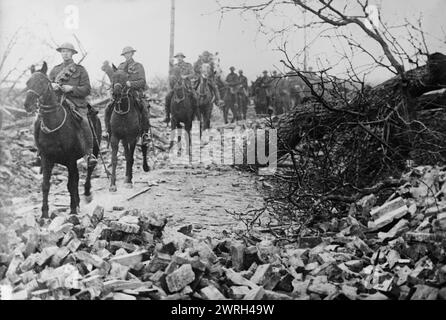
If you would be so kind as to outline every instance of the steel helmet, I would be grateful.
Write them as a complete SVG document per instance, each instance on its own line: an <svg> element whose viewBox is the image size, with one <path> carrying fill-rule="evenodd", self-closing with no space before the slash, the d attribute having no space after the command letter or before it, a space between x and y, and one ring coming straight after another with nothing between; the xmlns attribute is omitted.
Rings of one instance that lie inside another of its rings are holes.
<svg viewBox="0 0 446 320"><path fill-rule="evenodd" d="M174 58L181 57L186 58L186 56L181 52L177 53L174 57Z"/></svg>
<svg viewBox="0 0 446 320"><path fill-rule="evenodd" d="M59 46L56 50L59 52L61 52L62 49L67 49L73 51L74 55L75 54L79 52L74 48L73 44L66 42Z"/></svg>
<svg viewBox="0 0 446 320"><path fill-rule="evenodd" d="M127 46L123 48L121 55L123 55L130 52L134 52L136 51L133 47L129 46Z"/></svg>

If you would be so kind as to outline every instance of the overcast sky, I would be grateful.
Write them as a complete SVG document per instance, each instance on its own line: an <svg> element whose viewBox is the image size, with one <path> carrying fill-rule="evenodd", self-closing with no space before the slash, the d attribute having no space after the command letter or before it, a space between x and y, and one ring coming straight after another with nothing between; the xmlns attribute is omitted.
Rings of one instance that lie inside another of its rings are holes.
<svg viewBox="0 0 446 320"><path fill-rule="evenodd" d="M120 53L124 46L131 45L137 49L135 59L143 63L148 78L155 76L166 76L168 68L170 13L170 0L41 0L37 1L23 0L0 0L0 48L2 53L6 43L19 27L19 41L6 62L4 70L8 70L16 64L21 68L44 58L51 66L60 63L60 55L49 47L69 40L77 46L71 31L65 27L66 15L64 11L69 4L79 7L79 29L73 30L89 54L83 62L93 82L102 78L103 74L100 68L104 59L119 64L122 60ZM242 17L237 13L226 14L222 19L217 11L218 7L214 0L177 0L175 50L184 52L188 61L193 63L203 50L220 53L223 69L227 69L232 65L245 70L245 74L252 80L264 69L272 70L277 67L281 69L280 59L284 57L276 49L279 41L268 42L269 38L258 32L258 24L253 16L248 14ZM392 0L372 1L381 6L384 20L402 24L405 18L414 19L422 14L427 32L435 36L439 41L428 40L432 51L445 51L444 43L446 0ZM315 65L318 60L336 61L333 51L333 42L326 39L320 39L313 43L310 52L310 64ZM281 27L291 20L301 24L302 14L297 9L274 17L267 18L267 23L275 27ZM287 36L291 50L295 52L303 48L303 32L299 31ZM380 81L390 76L383 71L371 75L369 80L373 82ZM309 31L309 39L315 38L317 33ZM75 55L75 61L79 59L81 55ZM373 46L367 39L363 41Z"/></svg>

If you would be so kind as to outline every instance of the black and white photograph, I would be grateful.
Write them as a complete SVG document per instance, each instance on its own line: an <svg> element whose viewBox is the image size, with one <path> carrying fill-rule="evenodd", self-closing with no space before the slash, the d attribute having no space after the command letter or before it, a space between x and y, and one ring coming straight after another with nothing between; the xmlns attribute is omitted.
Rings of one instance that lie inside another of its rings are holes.
<svg viewBox="0 0 446 320"><path fill-rule="evenodd" d="M160 309L169 318L283 317L286 305L292 312L309 300L446 300L446 21L446 2L442 0L0 0L0 304L7 300L170 300L169 304L147 304Z"/></svg>

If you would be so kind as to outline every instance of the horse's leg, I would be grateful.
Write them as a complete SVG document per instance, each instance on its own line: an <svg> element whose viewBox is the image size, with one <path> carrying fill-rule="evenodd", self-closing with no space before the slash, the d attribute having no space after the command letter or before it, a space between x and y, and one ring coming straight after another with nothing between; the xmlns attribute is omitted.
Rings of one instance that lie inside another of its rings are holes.
<svg viewBox="0 0 446 320"><path fill-rule="evenodd" d="M74 215L78 213L78 207L80 203L79 192L78 193L79 174L78 170L77 163L76 161L73 161L67 165L68 173L69 173L67 187L70 194L70 214L74 214Z"/></svg>
<svg viewBox="0 0 446 320"><path fill-rule="evenodd" d="M93 154L98 160L98 156L100 151L101 131L102 131L100 120L97 116L93 116L92 115L90 124L95 124L91 126L90 126L94 133ZM88 203L92 201L91 188L91 177L96 165L92 167L88 167L87 172L86 180L84 186L84 195L87 202Z"/></svg>
<svg viewBox="0 0 446 320"><path fill-rule="evenodd" d="M143 158L143 168L144 172L146 172L150 171L150 168L147 162L147 151L148 149L147 145L142 145L141 147Z"/></svg>
<svg viewBox="0 0 446 320"><path fill-rule="evenodd" d="M204 129L206 130L210 129L210 123L212 108L212 102L209 102L206 106L205 110L204 119L205 124L204 125Z"/></svg>
<svg viewBox="0 0 446 320"><path fill-rule="evenodd" d="M112 164L111 181L109 191L111 192L115 192L117 191L116 182L116 174L117 160L117 156L119 145L119 139L115 136L113 134L110 140L110 143L112 147Z"/></svg>
<svg viewBox="0 0 446 320"><path fill-rule="evenodd" d="M125 153L126 161L126 173L125 184L127 188L131 188L133 187L132 182L132 171L134 160L134 151L136 146L136 142L136 138L130 141L127 138L124 144Z"/></svg>
<svg viewBox="0 0 446 320"><path fill-rule="evenodd" d="M50 189L50 180L52 171L54 166L54 162L50 161L42 154L41 157L41 165L43 177L42 188L43 199L42 202L42 213L41 218L49 219L48 213L49 209L48 202L48 197Z"/></svg>
<svg viewBox="0 0 446 320"><path fill-rule="evenodd" d="M176 120L172 117L171 118L171 135L173 134L175 129L177 128L177 124ZM176 141L172 138L174 137L171 137L170 146L169 145L169 150L172 149L173 146L175 142Z"/></svg>
<svg viewBox="0 0 446 320"><path fill-rule="evenodd" d="M191 135L192 121L193 120L189 121L185 124L185 129L188 136L188 150L187 150L189 157L189 162L192 163L192 146Z"/></svg>
<svg viewBox="0 0 446 320"><path fill-rule="evenodd" d="M128 138L124 138L126 139L123 139L123 144L125 157L126 163L126 171L124 183L126 187L129 182L129 172L130 154L129 156L130 150L128 140Z"/></svg>
<svg viewBox="0 0 446 320"><path fill-rule="evenodd" d="M230 101L228 99L225 103L224 107L223 107L224 123L227 124L228 124L228 113Z"/></svg>
<svg viewBox="0 0 446 320"><path fill-rule="evenodd" d="M231 102L231 110L232 116L231 123L234 123L237 119L236 105L237 101L236 102L236 97L234 96L232 101Z"/></svg>

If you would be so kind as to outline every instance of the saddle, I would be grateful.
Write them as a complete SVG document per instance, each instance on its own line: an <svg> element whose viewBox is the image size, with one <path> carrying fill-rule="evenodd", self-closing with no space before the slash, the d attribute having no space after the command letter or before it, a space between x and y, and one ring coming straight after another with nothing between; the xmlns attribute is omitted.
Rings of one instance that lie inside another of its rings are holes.
<svg viewBox="0 0 446 320"><path fill-rule="evenodd" d="M72 117L77 125L80 126L84 116L77 110L77 108L76 104L71 101L70 100L65 98L62 104L62 105ZM93 108L90 104L87 104L87 118L93 118L97 116L98 112L98 111ZM64 104L65 101L65 106Z"/></svg>

